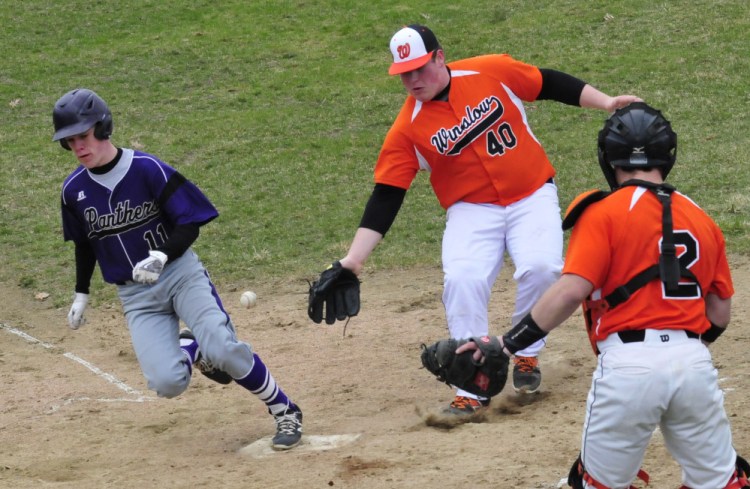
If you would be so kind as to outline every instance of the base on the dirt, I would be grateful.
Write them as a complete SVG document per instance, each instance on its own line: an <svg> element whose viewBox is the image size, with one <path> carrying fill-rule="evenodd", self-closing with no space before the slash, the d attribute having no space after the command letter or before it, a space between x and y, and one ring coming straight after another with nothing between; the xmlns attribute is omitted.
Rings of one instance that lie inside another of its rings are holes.
<svg viewBox="0 0 750 489"><path fill-rule="evenodd" d="M300 444L289 450L282 452L273 450L271 444L271 436L262 438L240 449L239 454L259 458L292 451L296 452L305 451L322 451L336 448L355 442L360 436L360 434L354 434L332 435L325 436L319 435L307 435L303 434Z"/></svg>

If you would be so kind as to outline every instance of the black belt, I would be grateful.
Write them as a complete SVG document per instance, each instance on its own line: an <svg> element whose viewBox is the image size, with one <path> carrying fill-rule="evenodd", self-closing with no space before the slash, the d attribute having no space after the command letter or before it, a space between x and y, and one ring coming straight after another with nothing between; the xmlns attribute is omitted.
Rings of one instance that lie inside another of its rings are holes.
<svg viewBox="0 0 750 489"><path fill-rule="evenodd" d="M554 179L555 178L551 177L544 183L547 184L554 184Z"/></svg>
<svg viewBox="0 0 750 489"><path fill-rule="evenodd" d="M616 332L623 343L642 342L645 338L645 330L629 330L625 331ZM698 339L700 335L692 331L684 330L688 338L694 339Z"/></svg>

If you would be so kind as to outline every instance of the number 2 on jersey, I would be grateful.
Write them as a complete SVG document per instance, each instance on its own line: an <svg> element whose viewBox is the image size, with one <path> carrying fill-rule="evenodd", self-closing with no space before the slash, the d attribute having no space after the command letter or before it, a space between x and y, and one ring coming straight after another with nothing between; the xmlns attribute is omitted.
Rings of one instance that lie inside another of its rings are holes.
<svg viewBox="0 0 750 489"><path fill-rule="evenodd" d="M699 244L693 235L688 231L674 231L674 244L679 248L683 248L685 250L677 257L681 268L689 269L699 260ZM701 289L699 284L695 282L681 282L675 291L668 291L662 282L663 297L673 299L696 299L702 297Z"/></svg>

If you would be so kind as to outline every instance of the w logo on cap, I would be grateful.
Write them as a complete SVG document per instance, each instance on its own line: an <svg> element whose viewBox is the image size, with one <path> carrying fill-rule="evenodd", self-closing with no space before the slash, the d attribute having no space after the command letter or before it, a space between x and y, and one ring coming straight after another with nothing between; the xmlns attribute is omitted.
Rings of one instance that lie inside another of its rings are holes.
<svg viewBox="0 0 750 489"><path fill-rule="evenodd" d="M408 58L411 52L411 47L409 43L402 45L397 46L398 54L400 59L404 59Z"/></svg>
<svg viewBox="0 0 750 489"><path fill-rule="evenodd" d="M390 75L400 74L419 69L430 61L433 55L440 47L436 37L427 27L415 24L404 27L400 30L391 38L390 45L390 50L393 57L393 62L389 70Z"/></svg>

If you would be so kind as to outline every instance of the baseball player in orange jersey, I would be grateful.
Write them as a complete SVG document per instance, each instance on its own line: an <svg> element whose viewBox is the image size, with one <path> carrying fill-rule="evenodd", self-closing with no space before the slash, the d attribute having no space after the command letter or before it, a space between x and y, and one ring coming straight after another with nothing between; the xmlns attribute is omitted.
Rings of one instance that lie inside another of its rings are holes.
<svg viewBox="0 0 750 489"><path fill-rule="evenodd" d="M577 78L558 71L538 68L504 55L486 55L446 64L444 53L434 34L426 27L414 24L399 30L390 41L393 62L388 73L399 76L409 95L385 139L375 169L375 186L347 255L339 263L358 274L365 261L389 229L416 174L421 170L430 171L430 181L441 206L448 212L442 245L444 280L443 300L449 332L454 339L488 334L488 306L491 289L501 269L506 250L514 262L517 291L513 325L523 318L544 290L558 278L562 265L562 236L557 190L553 180L555 171L540 144L530 129L522 101L551 99L568 104L611 111L639 98L628 95L610 97ZM530 393L538 390L542 379L536 357L545 344L541 341L529 347L516 358L512 383L517 390ZM459 415L471 414L490 403L460 389L446 412Z"/></svg>
<svg viewBox="0 0 750 489"><path fill-rule="evenodd" d="M574 488L618 489L630 487L635 478L649 479L640 468L652 433L659 426L667 449L682 467L682 489L739 489L747 486L748 464L733 449L731 431L708 345L717 339L729 323L733 287L721 230L697 204L664 182L676 159L676 136L660 112L639 101L613 113L598 136L600 163L613 192L588 192L572 202L564 222L565 229L574 225L561 278L549 288L522 321L500 339L510 355L543 337L572 314L582 302L588 333L598 359L587 402L580 457L573 465L568 482ZM472 342L456 351L477 349Z"/></svg>

